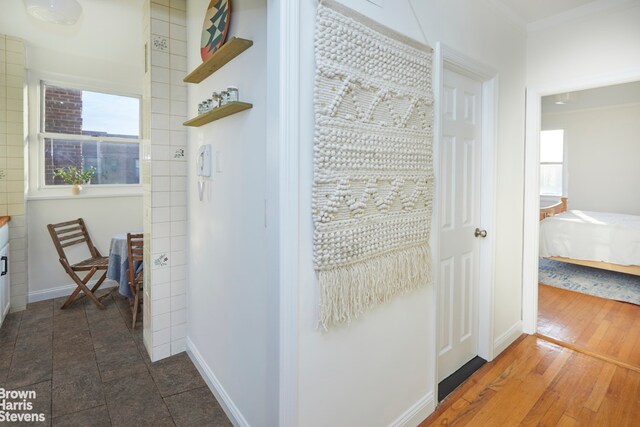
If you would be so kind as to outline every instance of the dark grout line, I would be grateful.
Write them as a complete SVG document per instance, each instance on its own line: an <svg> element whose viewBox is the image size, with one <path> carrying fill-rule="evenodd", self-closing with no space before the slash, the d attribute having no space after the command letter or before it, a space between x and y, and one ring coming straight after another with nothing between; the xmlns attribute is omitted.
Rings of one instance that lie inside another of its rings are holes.
<svg viewBox="0 0 640 427"><path fill-rule="evenodd" d="M53 420L72 415L80 413L86 411L105 406L107 406L106 400L105 398L105 403L103 404L85 408L77 411L63 414L55 417L51 416L51 420L53 423Z"/></svg>

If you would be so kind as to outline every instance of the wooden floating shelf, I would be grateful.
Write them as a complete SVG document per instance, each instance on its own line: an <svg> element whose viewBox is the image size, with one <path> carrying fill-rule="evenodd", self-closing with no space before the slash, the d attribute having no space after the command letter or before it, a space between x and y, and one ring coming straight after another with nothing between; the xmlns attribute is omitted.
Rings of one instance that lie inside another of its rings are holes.
<svg viewBox="0 0 640 427"><path fill-rule="evenodd" d="M198 116L183 123L184 126L198 127L211 122L228 116L252 108L253 104L242 102L229 102L229 103Z"/></svg>
<svg viewBox="0 0 640 427"><path fill-rule="evenodd" d="M233 37L218 49L209 59L204 62L188 75L184 79L183 81L189 83L199 83L222 67L244 51L253 45L253 41L236 37Z"/></svg>

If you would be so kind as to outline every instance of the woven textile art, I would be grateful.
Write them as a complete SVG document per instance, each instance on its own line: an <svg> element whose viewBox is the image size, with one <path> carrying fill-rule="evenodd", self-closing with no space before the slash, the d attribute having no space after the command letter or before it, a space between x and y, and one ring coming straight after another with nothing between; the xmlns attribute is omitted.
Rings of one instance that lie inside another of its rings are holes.
<svg viewBox="0 0 640 427"><path fill-rule="evenodd" d="M433 99L431 83L431 48L400 35L332 1L320 1L317 13L315 44L316 71L314 104L315 113L313 215L314 227L314 264L320 282L320 324L325 329L355 319L366 310L399 294L430 283L430 264L429 235L433 193L432 146Z"/></svg>

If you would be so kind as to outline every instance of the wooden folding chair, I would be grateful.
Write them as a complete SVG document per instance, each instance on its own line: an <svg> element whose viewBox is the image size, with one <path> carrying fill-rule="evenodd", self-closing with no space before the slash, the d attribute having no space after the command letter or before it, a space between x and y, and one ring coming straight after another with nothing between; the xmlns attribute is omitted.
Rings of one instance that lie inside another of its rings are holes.
<svg viewBox="0 0 640 427"><path fill-rule="evenodd" d="M73 293L69 297L61 307L63 309L70 305L74 300L79 299L78 294L82 291L84 295L88 297L101 309L105 308L100 300L110 294L106 294L99 298L94 294L105 280L108 263L108 257L103 257L94 246L88 233L83 219L80 218L76 220L55 224L46 225L50 234L59 256L59 260L67 274L73 279L77 286ZM74 264L70 264L64 249L78 244L86 244L90 253L91 257ZM90 290L86 285L98 270L104 271L102 275ZM85 272L87 273L83 279L78 276L77 272Z"/></svg>
<svg viewBox="0 0 640 427"><path fill-rule="evenodd" d="M128 272L128 281L133 298L131 302L132 322L132 329L135 329L138 311L143 302L142 299L143 275L144 271L141 269L136 273L136 265L143 261L143 234L137 234L127 233L128 261L129 265Z"/></svg>

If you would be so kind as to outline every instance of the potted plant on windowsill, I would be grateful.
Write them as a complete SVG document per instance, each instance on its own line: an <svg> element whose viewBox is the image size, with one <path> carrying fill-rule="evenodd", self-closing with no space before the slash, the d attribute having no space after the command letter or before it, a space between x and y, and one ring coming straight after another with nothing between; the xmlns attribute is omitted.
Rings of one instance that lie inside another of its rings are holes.
<svg viewBox="0 0 640 427"><path fill-rule="evenodd" d="M96 169L92 166L84 170L77 168L74 166L67 166L69 167L55 169L53 176L61 178L61 180L68 184L72 185L71 189L73 195L79 195L82 189L81 183L82 184L90 183L91 179L95 177L96 173Z"/></svg>

